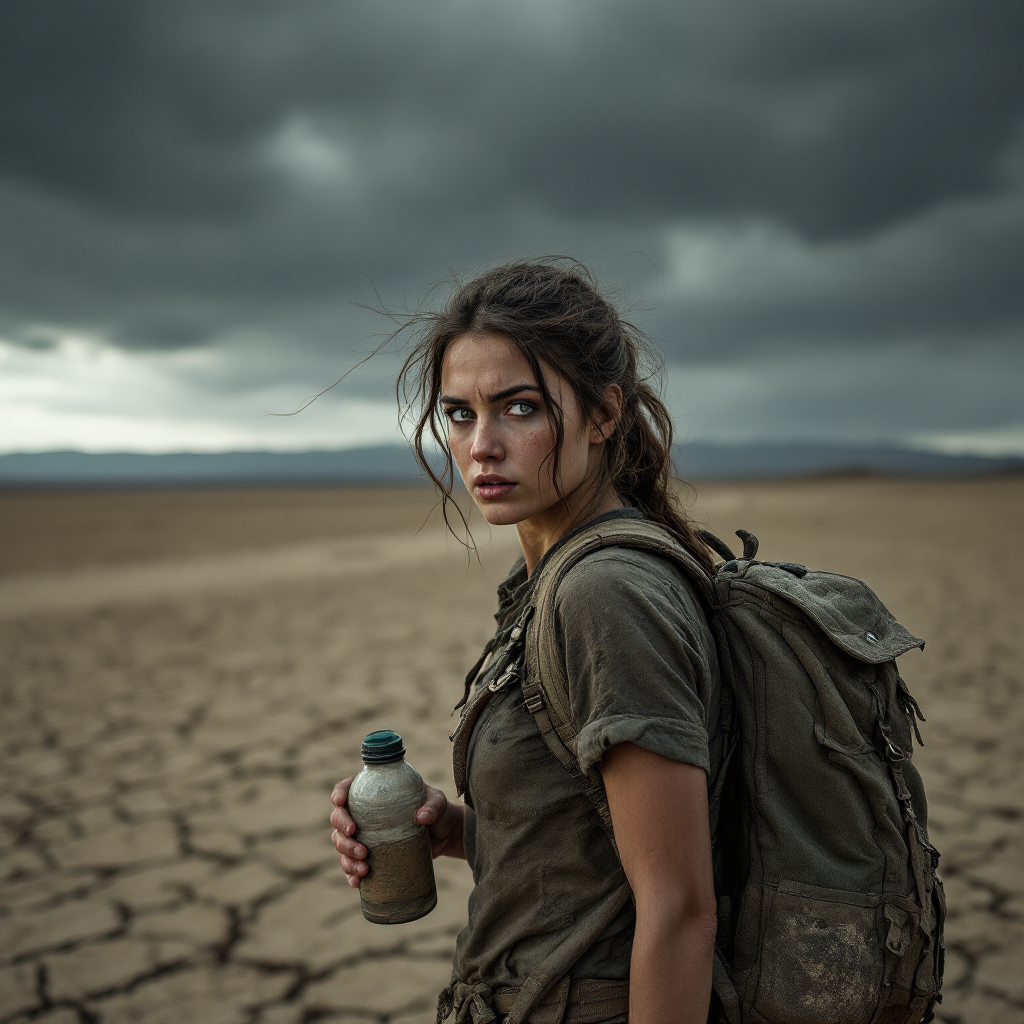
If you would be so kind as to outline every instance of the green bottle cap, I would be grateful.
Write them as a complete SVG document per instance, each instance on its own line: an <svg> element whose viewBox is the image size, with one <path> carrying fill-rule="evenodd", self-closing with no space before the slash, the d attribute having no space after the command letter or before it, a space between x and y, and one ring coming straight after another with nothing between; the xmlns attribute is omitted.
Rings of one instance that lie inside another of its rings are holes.
<svg viewBox="0 0 1024 1024"><path fill-rule="evenodd" d="M378 764L392 762L402 759L405 754L402 738L392 730L378 730L367 735L362 742L361 753L363 762L369 764Z"/></svg>

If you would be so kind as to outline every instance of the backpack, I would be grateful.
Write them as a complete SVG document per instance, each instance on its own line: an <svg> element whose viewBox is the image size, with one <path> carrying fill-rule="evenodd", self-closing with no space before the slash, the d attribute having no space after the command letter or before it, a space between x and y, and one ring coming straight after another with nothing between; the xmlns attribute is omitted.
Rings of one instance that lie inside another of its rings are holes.
<svg viewBox="0 0 1024 1024"><path fill-rule="evenodd" d="M525 702L552 752L591 799L614 845L607 800L598 770L585 774L579 767L567 685L553 626L555 588L570 569L595 549L618 546L650 551L675 563L695 586L715 637L722 681L723 754L710 784L709 797L718 916L711 1020L740 1024L915 1024L930 1021L942 987L944 903L937 852L927 838L927 804L920 776L909 759L920 710L897 671L894 659L925 643L904 630L864 582L794 564L757 561L757 538L742 530L743 556L737 559L724 543L702 530L702 539L724 558L712 578L666 529L643 519L615 519L578 531L545 562L527 607L515 625L493 641L507 667L489 686L499 690L514 673L521 674ZM529 977L505 1024L522 1024L536 1004L569 970L631 896L627 884L593 921L581 921L571 938Z"/></svg>

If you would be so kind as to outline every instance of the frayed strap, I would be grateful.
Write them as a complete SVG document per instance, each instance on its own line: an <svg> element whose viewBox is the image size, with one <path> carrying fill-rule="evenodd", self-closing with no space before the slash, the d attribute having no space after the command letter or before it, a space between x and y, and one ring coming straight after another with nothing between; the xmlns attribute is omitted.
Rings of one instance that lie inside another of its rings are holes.
<svg viewBox="0 0 1024 1024"><path fill-rule="evenodd" d="M453 995L454 983L445 988L439 995L437 1001L436 1020L436 1024L444 1024L444 1021L451 1015L453 1007Z"/></svg>
<svg viewBox="0 0 1024 1024"><path fill-rule="evenodd" d="M460 981L456 981L440 994L438 1001L437 1024L441 1024L454 1011L456 1024L492 1024L496 1019L496 1014L491 1004L493 996L491 988L484 983L468 984Z"/></svg>

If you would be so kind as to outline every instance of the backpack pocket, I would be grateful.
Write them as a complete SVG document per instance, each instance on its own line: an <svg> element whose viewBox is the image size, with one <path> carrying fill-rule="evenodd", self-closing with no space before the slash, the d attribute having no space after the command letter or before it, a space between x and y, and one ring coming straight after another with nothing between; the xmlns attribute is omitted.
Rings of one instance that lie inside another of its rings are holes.
<svg viewBox="0 0 1024 1024"><path fill-rule="evenodd" d="M944 948L941 937L945 911L945 905L941 882L936 875L929 909L924 916L912 898L887 896L883 909L886 932L885 946L887 954L885 1011L878 1018L879 1024L913 1024L924 1019L936 1000L941 987Z"/></svg>
<svg viewBox="0 0 1024 1024"><path fill-rule="evenodd" d="M868 1024L876 1014L883 984L885 953L880 920L882 896L836 890L790 881L780 881L777 886L764 885L759 976L753 1006L756 1020L777 1024Z"/></svg>

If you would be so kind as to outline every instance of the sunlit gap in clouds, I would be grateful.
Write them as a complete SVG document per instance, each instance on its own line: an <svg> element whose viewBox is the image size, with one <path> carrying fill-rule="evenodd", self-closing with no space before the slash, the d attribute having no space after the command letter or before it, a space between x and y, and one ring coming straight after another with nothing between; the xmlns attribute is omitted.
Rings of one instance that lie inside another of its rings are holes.
<svg viewBox="0 0 1024 1024"><path fill-rule="evenodd" d="M60 450L141 452L340 449L402 442L386 356L372 371L372 387L362 382L347 394L329 391L293 417L268 414L293 411L330 381L323 367L304 367L296 380L296 359L286 351L245 353L222 347L137 352L125 351L84 334L37 331L34 346L0 341L0 452ZM1006 345L980 345L968 350L931 345L926 340L911 337L875 353L856 345L739 356L728 361L702 359L668 344L664 391L676 423L678 440L744 444L763 442L898 444L946 453L1003 456L1024 454L1024 413L1017 383L1024 378L1024 348L1008 358Z"/></svg>
<svg viewBox="0 0 1024 1024"><path fill-rule="evenodd" d="M286 375L262 374L263 379L237 380L242 363L237 353L215 348L129 353L89 336L51 332L47 343L27 347L0 340L0 452L60 450L141 452L267 450L338 449L401 442L393 398L327 394L297 416L279 418L268 413L293 410L308 394L301 383Z"/></svg>

